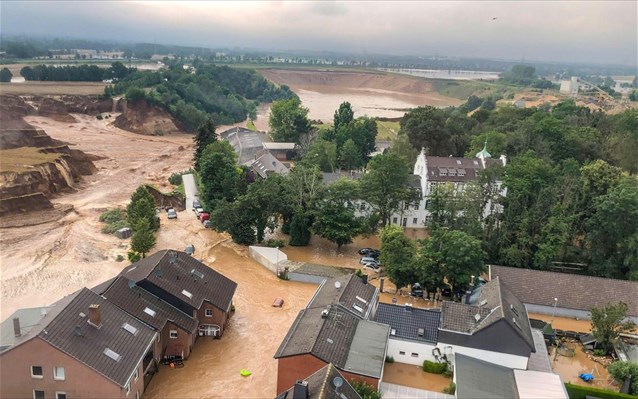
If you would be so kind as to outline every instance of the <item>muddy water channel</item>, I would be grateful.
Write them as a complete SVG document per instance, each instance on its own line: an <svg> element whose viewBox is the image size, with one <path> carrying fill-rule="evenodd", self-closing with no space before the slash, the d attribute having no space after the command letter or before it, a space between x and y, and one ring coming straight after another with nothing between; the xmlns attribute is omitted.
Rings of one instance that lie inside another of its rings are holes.
<svg viewBox="0 0 638 399"><path fill-rule="evenodd" d="M223 337L218 340L202 338L197 341L192 355L183 368L177 370L162 366L147 388L144 398L236 398L275 397L276 391L277 363L273 356L300 309L304 307L316 289L316 285L291 282L280 280L247 256L245 248L229 243L224 243L195 256L204 258L204 262L239 284L234 298L235 312ZM274 308L270 305L277 296L285 300L283 308ZM243 368L253 372L250 377L242 377L239 373Z"/></svg>

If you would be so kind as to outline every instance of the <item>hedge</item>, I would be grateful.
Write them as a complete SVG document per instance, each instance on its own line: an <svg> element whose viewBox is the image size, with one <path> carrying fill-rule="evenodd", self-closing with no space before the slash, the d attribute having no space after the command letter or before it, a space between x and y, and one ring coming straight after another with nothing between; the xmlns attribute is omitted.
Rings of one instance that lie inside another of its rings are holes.
<svg viewBox="0 0 638 399"><path fill-rule="evenodd" d="M571 384L569 383L565 383L566 388L570 399L585 399L586 396L591 396L602 399L636 399L636 396L621 393L609 390L602 389Z"/></svg>
<svg viewBox="0 0 638 399"><path fill-rule="evenodd" d="M423 364L423 371L430 373L436 374L440 374L444 373L447 369L447 363L437 363L426 360L425 360Z"/></svg>

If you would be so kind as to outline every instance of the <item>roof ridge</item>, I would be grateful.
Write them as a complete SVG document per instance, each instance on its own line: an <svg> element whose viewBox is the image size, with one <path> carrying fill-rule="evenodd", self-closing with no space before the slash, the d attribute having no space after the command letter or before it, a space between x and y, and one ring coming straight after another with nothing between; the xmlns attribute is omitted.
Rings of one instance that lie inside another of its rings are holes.
<svg viewBox="0 0 638 399"><path fill-rule="evenodd" d="M331 370L334 366L330 361L327 366L326 372L324 378L324 379L320 387L320 391L318 397L317 395L317 399L321 399L325 397L324 396L326 389L327 384L330 374Z"/></svg>

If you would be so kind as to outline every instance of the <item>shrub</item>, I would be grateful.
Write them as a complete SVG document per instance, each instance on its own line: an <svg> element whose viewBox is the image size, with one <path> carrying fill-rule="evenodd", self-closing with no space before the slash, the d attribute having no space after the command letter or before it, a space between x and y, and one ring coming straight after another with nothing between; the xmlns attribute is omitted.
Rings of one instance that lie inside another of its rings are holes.
<svg viewBox="0 0 638 399"><path fill-rule="evenodd" d="M576 385L568 383L565 383L566 390L570 399L584 399L588 396L603 399L634 399L637 397L630 395L624 394L617 392L609 390L585 386Z"/></svg>
<svg viewBox="0 0 638 399"><path fill-rule="evenodd" d="M117 263L118 262L121 262L125 260L123 259L125 259L123 255L119 254L118 254L116 258Z"/></svg>
<svg viewBox="0 0 638 399"><path fill-rule="evenodd" d="M593 351L594 355L599 356L603 356L607 355L607 354L606 350L602 349L594 349Z"/></svg>
<svg viewBox="0 0 638 399"><path fill-rule="evenodd" d="M123 220L126 220L126 214L124 210L118 208L114 208L106 211L101 214L98 221L108 224Z"/></svg>
<svg viewBox="0 0 638 399"><path fill-rule="evenodd" d="M169 183L177 186L178 185L182 184L183 180L182 178L182 174L177 172L171 174L168 179Z"/></svg>
<svg viewBox="0 0 638 399"><path fill-rule="evenodd" d="M427 360L425 360L423 364L423 371L430 373L437 374L443 374L446 370L447 372L447 363L438 363Z"/></svg>
<svg viewBox="0 0 638 399"><path fill-rule="evenodd" d="M127 255L130 262L133 263L134 263L140 260L141 258L141 254L138 253L133 251L129 251Z"/></svg>
<svg viewBox="0 0 638 399"><path fill-rule="evenodd" d="M443 376L447 378L452 378L453 376L453 372L450 370L448 369L442 373Z"/></svg>
<svg viewBox="0 0 638 399"><path fill-rule="evenodd" d="M285 241L282 239L269 239L264 242L264 244L266 247L275 248L280 248L285 246Z"/></svg>
<svg viewBox="0 0 638 399"><path fill-rule="evenodd" d="M391 356L386 356L385 361L387 363L394 363L394 358Z"/></svg>
<svg viewBox="0 0 638 399"><path fill-rule="evenodd" d="M113 234L118 230L124 228L129 227L128 222L125 220L121 220L111 223L108 224L101 229L102 234Z"/></svg>
<svg viewBox="0 0 638 399"><path fill-rule="evenodd" d="M618 382L622 385L627 378L631 378L632 380L631 390L633 394L638 394L638 362L627 362L617 361L610 364L607 368L612 377Z"/></svg>
<svg viewBox="0 0 638 399"><path fill-rule="evenodd" d="M103 116L100 114L99 114L96 116L97 120L103 120Z"/></svg>
<svg viewBox="0 0 638 399"><path fill-rule="evenodd" d="M449 387L447 387L443 389L443 393L451 395L453 395L455 394L456 386L454 382L450 382L448 386Z"/></svg>
<svg viewBox="0 0 638 399"><path fill-rule="evenodd" d="M364 382L361 382L353 379L350 380L350 384L359 395L363 399L381 399L382 397L381 392L377 390L372 386Z"/></svg>

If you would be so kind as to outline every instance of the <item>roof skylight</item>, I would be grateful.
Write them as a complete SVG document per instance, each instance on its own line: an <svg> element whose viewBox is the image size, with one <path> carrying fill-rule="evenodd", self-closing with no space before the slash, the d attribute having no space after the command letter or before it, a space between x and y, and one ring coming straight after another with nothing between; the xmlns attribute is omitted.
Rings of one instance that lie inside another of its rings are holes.
<svg viewBox="0 0 638 399"><path fill-rule="evenodd" d="M116 361L117 362L119 362L121 360L122 356L117 353L109 348L107 346L103 352L103 354Z"/></svg>
<svg viewBox="0 0 638 399"><path fill-rule="evenodd" d="M122 327L125 330L133 335L137 335L138 331L139 330L135 327L127 323L124 323Z"/></svg>
<svg viewBox="0 0 638 399"><path fill-rule="evenodd" d="M152 317L154 317L156 315L156 311L154 311L154 310L147 307L144 309L144 313L145 313L151 316Z"/></svg>
<svg viewBox="0 0 638 399"><path fill-rule="evenodd" d="M188 291L184 289L181 293L190 299L192 299L193 295Z"/></svg>

